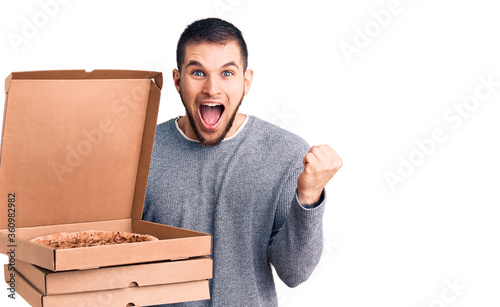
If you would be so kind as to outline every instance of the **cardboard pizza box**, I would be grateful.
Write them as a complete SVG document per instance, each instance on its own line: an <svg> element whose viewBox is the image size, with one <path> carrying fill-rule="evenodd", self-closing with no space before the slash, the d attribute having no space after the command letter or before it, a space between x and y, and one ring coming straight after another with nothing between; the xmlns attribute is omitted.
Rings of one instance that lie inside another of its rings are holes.
<svg viewBox="0 0 500 307"><path fill-rule="evenodd" d="M180 261L168 261L100 268L95 269L54 272L48 270L22 261L17 261L15 267L15 271L22 275L28 281L43 295L50 295L116 289L134 286L140 287L161 284L167 284L199 280L206 280L212 278L212 259L206 256ZM4 271L9 271L8 266L4 265Z"/></svg>
<svg viewBox="0 0 500 307"><path fill-rule="evenodd" d="M16 293L23 297L31 306L38 307L51 307L72 306L76 307L95 306L119 307L134 306L142 306L174 303L209 299L208 280L201 280L177 283L137 287L133 285L129 287L119 289L74 293L50 295L45 295L40 292L18 272L14 271L16 288ZM8 281L11 273L4 273L6 283Z"/></svg>
<svg viewBox="0 0 500 307"><path fill-rule="evenodd" d="M54 271L73 270L196 257L211 254L211 235L204 233L148 222L141 220L155 130L162 80L161 72L96 70L91 72L79 71L42 71L13 73L7 77L5 85L6 96L0 156L0 194L3 199L0 204L0 252L9 255L9 261L21 260ZM35 237L60 232L84 231L85 230L124 231L156 236L160 241L57 250L30 242Z"/></svg>

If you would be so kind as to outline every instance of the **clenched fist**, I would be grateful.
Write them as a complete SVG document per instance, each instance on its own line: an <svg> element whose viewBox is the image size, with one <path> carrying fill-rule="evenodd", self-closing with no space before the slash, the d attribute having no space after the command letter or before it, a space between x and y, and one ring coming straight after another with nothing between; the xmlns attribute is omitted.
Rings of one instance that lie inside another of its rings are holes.
<svg viewBox="0 0 500 307"><path fill-rule="evenodd" d="M339 155L328 145L320 145L318 146L313 146L303 159L304 169L297 181L298 196L300 204L313 204L319 200L324 187L340 168L342 166L343 162Z"/></svg>

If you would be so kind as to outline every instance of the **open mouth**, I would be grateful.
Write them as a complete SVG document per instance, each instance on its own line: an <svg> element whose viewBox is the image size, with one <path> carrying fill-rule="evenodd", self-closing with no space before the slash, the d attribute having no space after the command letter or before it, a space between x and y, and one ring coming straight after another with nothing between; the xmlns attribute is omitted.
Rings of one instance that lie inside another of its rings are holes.
<svg viewBox="0 0 500 307"><path fill-rule="evenodd" d="M204 103L199 106L199 114L203 124L207 129L216 129L220 121L225 108L222 104L214 103Z"/></svg>

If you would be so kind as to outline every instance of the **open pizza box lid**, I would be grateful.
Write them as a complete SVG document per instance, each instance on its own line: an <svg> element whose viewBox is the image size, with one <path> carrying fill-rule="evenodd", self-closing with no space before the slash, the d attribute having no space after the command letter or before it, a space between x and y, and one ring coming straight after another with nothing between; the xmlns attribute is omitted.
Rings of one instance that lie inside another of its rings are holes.
<svg viewBox="0 0 500 307"><path fill-rule="evenodd" d="M0 194L4 199L0 204L0 248L1 253L9 252L9 245L14 246L19 259L53 270L64 270L190 257L211 254L211 235L158 224L141 221L155 131L162 81L162 73L146 71L96 70L90 72L76 71L42 71L13 73L7 77L5 87L6 95L0 156ZM107 246L87 248L91 252L78 248L67 250L56 250L28 242L34 236L47 235L58 231L109 230L148 233L159 237L160 241L123 244L132 246ZM174 253L168 257L168 252L160 252L169 239L174 239L167 248ZM60 266L56 261L60 253ZM179 242L185 237L191 240ZM92 257L101 259L93 262ZM177 243L184 246L177 249ZM196 251L190 249L195 246Z"/></svg>

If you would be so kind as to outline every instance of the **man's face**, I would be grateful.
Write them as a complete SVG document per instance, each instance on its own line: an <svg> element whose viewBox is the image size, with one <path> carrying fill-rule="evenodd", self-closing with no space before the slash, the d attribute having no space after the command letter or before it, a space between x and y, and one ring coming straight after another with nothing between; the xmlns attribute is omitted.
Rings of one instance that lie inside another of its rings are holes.
<svg viewBox="0 0 500 307"><path fill-rule="evenodd" d="M247 94L251 84L253 74L251 70L244 71L239 45L235 42L229 42L224 45L210 43L190 44L186 46L184 62L180 72L174 68L173 74L175 85L185 107L190 123L185 132L189 137L197 139L203 144L211 146L216 145L225 137L233 134L238 129L232 125L243 96Z"/></svg>

